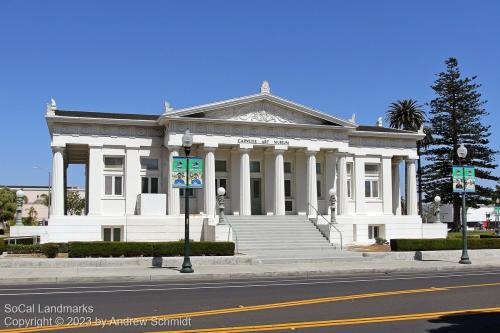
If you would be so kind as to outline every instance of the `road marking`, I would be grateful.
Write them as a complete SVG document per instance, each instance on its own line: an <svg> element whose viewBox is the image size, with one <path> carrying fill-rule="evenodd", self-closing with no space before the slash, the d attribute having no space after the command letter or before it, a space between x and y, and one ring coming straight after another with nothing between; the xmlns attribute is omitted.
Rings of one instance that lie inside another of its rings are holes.
<svg viewBox="0 0 500 333"><path fill-rule="evenodd" d="M491 308L484 308L460 310L425 313L419 313L391 316L370 317L332 320L319 321L299 322L250 326L212 328L189 330L161 331L154 331L154 333L187 333L191 332L204 333L214 333L218 332L231 333L254 332L265 331L284 330L325 327L352 325L401 321L415 320L434 319L446 316L472 315L476 314L493 313L500 312L500 307L495 307Z"/></svg>
<svg viewBox="0 0 500 333"><path fill-rule="evenodd" d="M500 286L500 282L491 283L443 287L437 287L379 292L317 298L255 305L216 309L210 310L191 312L139 317L130 317L126 320L142 320L146 321L170 319L185 317L198 317L254 311L300 306L357 299L363 299L377 297L411 294L445 291L453 290L463 288L472 288L483 287ZM2 330L0 332L10 332L14 333L27 332L56 330L95 327L103 325L111 325L120 319L104 321L98 323L87 323L84 325L55 325Z"/></svg>
<svg viewBox="0 0 500 333"><path fill-rule="evenodd" d="M26 289L0 289L0 291L5 290L21 291L28 290L58 290L56 291L45 291L13 293L0 293L1 296L47 295L70 294L107 293L135 292L148 291L164 291L187 290L214 289L239 288L264 287L283 286L310 285L320 284L343 283L370 282L393 280L407 280L433 278L464 277L469 276L499 275L500 272L494 272L486 271L486 272L455 274L447 274L428 276L430 275L414 276L395 276L391 275L379 278L372 279L366 278L350 280L341 280L331 279L298 281L296 280L271 280L271 283L265 283L269 281L256 281L259 283L240 285L249 281L241 282L234 281L225 282L201 283L193 285L189 284L174 284L174 286L187 286L185 287L151 288L129 289L97 290L87 290L93 288L112 288L150 286L156 285L134 285L112 286L97 286L65 287L40 288ZM77 289L79 290L68 291L68 289ZM233 283L230 285L226 284Z"/></svg>

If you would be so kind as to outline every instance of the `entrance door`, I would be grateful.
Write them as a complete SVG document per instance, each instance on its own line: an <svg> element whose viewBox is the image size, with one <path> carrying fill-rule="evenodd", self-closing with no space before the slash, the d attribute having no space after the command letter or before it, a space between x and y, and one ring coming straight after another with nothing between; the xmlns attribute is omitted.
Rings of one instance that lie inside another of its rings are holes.
<svg viewBox="0 0 500 333"><path fill-rule="evenodd" d="M261 204L262 193L261 188L261 179L259 178L251 178L250 182L251 198L251 214L254 215L262 215Z"/></svg>

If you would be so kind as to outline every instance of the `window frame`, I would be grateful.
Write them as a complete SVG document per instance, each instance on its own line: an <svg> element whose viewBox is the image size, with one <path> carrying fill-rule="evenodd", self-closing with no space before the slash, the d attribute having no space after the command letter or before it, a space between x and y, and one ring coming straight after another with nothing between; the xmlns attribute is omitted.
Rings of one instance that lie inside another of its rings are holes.
<svg viewBox="0 0 500 333"><path fill-rule="evenodd" d="M110 229L110 240L107 241L114 242L122 242L124 237L124 230L123 226L111 225L103 225L101 228L101 238L104 242L105 240L105 229ZM114 230L119 228L120 232L120 238L119 240L115 240L115 234Z"/></svg>
<svg viewBox="0 0 500 333"><path fill-rule="evenodd" d="M102 192L104 197L109 198L125 198L125 179L124 175L125 165L125 155L105 155L102 160L103 166L103 181L102 188L103 186ZM106 158L113 158L117 159L117 158L121 159L122 163L120 168L116 167L106 167ZM116 179L121 177L121 187L120 185L121 194L117 194ZM111 194L107 194L107 179L109 176L111 179Z"/></svg>
<svg viewBox="0 0 500 333"><path fill-rule="evenodd" d="M161 193L161 185L160 168L161 162L159 158L147 156L141 156L140 159L141 171L140 169L141 185L141 194L157 194ZM153 169L143 168L143 160L155 160L158 167L157 169ZM153 179L156 179L157 183L157 192L152 192L152 187ZM147 192L143 192L143 179L147 179L148 184L147 187Z"/></svg>
<svg viewBox="0 0 500 333"><path fill-rule="evenodd" d="M364 163L364 189L365 187L364 194L366 199L371 200L380 200L381 198L380 192L381 188L380 177L381 163ZM367 166L377 166L377 170L376 174L372 172L368 172L366 169ZM367 189L369 194L367 196ZM367 187L368 184L368 188Z"/></svg>
<svg viewBox="0 0 500 333"><path fill-rule="evenodd" d="M354 168L354 163L352 162L346 162L346 173L347 193L347 198L351 200L355 199L354 198L353 178ZM350 168L350 173L349 171Z"/></svg>

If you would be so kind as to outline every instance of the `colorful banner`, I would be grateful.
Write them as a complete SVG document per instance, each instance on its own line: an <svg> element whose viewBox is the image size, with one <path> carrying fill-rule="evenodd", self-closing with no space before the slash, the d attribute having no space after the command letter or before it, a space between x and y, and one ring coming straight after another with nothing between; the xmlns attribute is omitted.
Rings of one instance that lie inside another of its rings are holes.
<svg viewBox="0 0 500 333"><path fill-rule="evenodd" d="M464 168L465 188L465 192L475 192L475 168L473 167L465 166Z"/></svg>
<svg viewBox="0 0 500 333"><path fill-rule="evenodd" d="M189 157L189 166L186 157L173 157L172 162L171 171L172 169L172 186L175 188L203 188L203 184L204 162L202 158L198 157Z"/></svg>
<svg viewBox="0 0 500 333"><path fill-rule="evenodd" d="M452 173L453 192L457 193L470 192L475 192L475 171L474 167L464 166L466 167L458 166L453 166Z"/></svg>
<svg viewBox="0 0 500 333"><path fill-rule="evenodd" d="M186 158L184 157L173 157L172 160L171 171L172 169L171 178L172 176L171 182L172 180L172 187L177 188L184 188L188 186L186 186L187 178L187 167Z"/></svg>
<svg viewBox="0 0 500 333"><path fill-rule="evenodd" d="M203 159L198 157L190 157L189 160L189 164L188 168L189 172L188 187L191 188L202 188L203 186Z"/></svg>

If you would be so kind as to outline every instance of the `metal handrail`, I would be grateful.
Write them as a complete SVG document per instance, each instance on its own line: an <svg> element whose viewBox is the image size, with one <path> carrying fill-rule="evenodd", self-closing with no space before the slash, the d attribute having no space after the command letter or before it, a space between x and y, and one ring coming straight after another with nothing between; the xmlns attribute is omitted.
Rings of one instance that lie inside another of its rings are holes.
<svg viewBox="0 0 500 333"><path fill-rule="evenodd" d="M332 222L327 220L315 207L308 202L308 205L312 208L313 208L317 215L317 216L321 216L328 224L329 228L329 232L331 232L331 229L332 227L339 233L340 237L340 248L342 251L343 247L343 238L342 233Z"/></svg>
<svg viewBox="0 0 500 333"><path fill-rule="evenodd" d="M234 235L235 241L235 247L236 253L239 253L238 246L238 239L236 230L234 228L227 218L228 217L224 214L223 213L223 218L226 224L229 226L228 241L231 241L230 237L231 235L231 231ZM216 212L218 212L218 205L216 202L215 207Z"/></svg>

